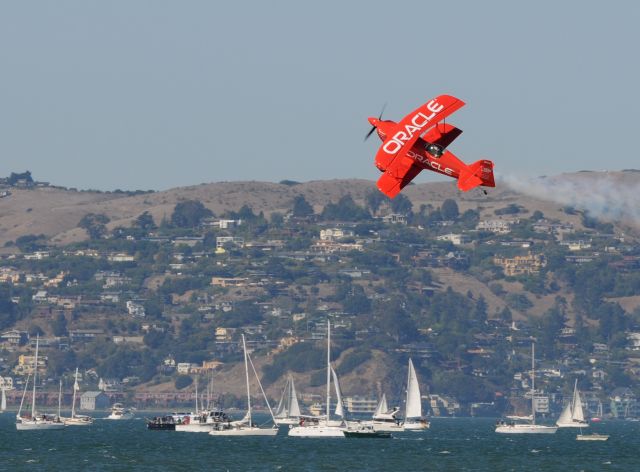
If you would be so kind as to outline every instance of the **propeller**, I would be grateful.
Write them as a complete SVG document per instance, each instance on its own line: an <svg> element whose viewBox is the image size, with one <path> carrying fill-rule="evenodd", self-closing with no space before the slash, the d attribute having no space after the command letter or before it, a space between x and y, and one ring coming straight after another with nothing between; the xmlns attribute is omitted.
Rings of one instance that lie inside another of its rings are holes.
<svg viewBox="0 0 640 472"><path fill-rule="evenodd" d="M376 127L374 126L372 126L368 133L366 135L364 139L365 142L373 133L376 129ZM382 120L382 116L386 108L387 104L388 103L385 103L382 108L379 114L378 119L378 120Z"/></svg>

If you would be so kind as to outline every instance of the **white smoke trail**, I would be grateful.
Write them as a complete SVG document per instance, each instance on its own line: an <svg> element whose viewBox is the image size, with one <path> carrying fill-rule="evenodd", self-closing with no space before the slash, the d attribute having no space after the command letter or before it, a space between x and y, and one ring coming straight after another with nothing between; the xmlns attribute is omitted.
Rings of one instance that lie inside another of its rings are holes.
<svg viewBox="0 0 640 472"><path fill-rule="evenodd" d="M500 179L502 184L517 192L544 200L556 202L565 206L588 212L588 215L605 221L629 224L640 227L640 173L625 173L587 172L575 174L550 177L525 177L513 175L503 175Z"/></svg>

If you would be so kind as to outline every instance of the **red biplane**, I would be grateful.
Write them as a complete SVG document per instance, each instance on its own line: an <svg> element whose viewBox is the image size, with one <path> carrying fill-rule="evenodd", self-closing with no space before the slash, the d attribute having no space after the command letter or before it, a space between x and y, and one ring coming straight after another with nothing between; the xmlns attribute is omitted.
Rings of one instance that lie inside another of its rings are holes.
<svg viewBox="0 0 640 472"><path fill-rule="evenodd" d="M472 164L467 165L446 149L463 131L444 122L445 118L462 107L464 102L450 95L441 95L423 105L405 117L398 123L373 117L368 118L372 127L365 139L375 131L383 142L376 155L375 164L383 174L377 182L378 189L389 197L394 198L421 170L426 169L458 179L458 188L464 192L480 186L495 187L493 172L493 162L489 160L480 160Z"/></svg>

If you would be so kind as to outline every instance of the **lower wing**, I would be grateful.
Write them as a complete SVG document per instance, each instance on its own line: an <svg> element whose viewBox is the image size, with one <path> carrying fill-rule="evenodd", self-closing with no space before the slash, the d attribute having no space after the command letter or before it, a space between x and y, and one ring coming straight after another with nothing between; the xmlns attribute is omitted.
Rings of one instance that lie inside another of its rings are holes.
<svg viewBox="0 0 640 472"><path fill-rule="evenodd" d="M377 182L377 186L379 190L390 198L393 198L419 174L422 169L413 159L405 155L401 158L395 160L389 168L385 171Z"/></svg>

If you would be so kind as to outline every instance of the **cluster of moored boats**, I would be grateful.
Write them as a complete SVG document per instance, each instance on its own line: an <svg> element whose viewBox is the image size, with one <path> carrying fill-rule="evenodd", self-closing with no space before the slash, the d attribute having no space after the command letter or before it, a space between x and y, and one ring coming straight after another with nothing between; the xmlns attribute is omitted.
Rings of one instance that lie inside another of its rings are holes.
<svg viewBox="0 0 640 472"><path fill-rule="evenodd" d="M327 369L326 410L324 415L319 416L303 415L300 409L293 379L289 377L278 406L274 412L269 403L250 356L247 352L244 336L243 343L247 393L247 412L241 420L234 421L221 410L213 410L197 411L197 403L195 414L175 414L160 416L147 421L148 428L154 430L172 430L186 432L206 432L212 435L227 436L269 436L278 434L278 426L289 425L288 435L295 437L391 437L391 432L412 431L420 431L429 428L429 423L422 415L419 385L413 363L409 360L406 407L404 419L400 418L398 408L389 409L384 394L371 420L364 421L350 420L346 417L337 375L331 365L330 348L330 323L327 324ZM258 425L253 422L249 384L249 367L255 376L271 417L270 425ZM331 412L331 388L332 384L336 395L335 410Z"/></svg>
<svg viewBox="0 0 640 472"><path fill-rule="evenodd" d="M146 420L148 429L206 433L216 436L276 436L281 425L289 425L288 435L294 437L390 437L393 432L427 430L430 425L422 413L420 389L415 369L410 358L408 364L406 404L403 419L398 407L389 409L384 393L371 420L355 420L347 418L337 375L331 364L331 325L327 323L327 357L326 398L324 415L303 415L300 409L293 379L289 377L278 406L273 412L252 360L247 351L244 334L242 338L246 386L247 412L241 420L234 420L221 409L212 408L198 409L196 383L196 413L172 413ZM560 428L581 428L577 440L603 441L609 438L605 434L582 434L582 428L588 427L576 381L571 401L566 405L555 426L537 424L535 413L535 350L532 344L531 397L531 414L527 416L508 416L496 424L495 432L502 434L553 434ZM39 339L36 345L31 411L23 413L23 406L29 383L28 376L16 420L16 429L21 430L46 430L61 429L67 426L84 426L93 424L93 417L76 414L75 408L78 388L78 372L76 368L71 416L67 418L61 417L59 400L58 415L39 414L36 409L36 382ZM256 380L271 418L268 424L256 424L252 412L250 384L250 368ZM131 411L116 403L107 419L124 419L134 417ZM331 411L332 397L332 384L335 395L335 410Z"/></svg>
<svg viewBox="0 0 640 472"><path fill-rule="evenodd" d="M532 343L531 352L531 361L532 365L531 372L531 414L527 416L507 416L505 420L500 420L496 425L495 433L504 434L554 434L560 428L580 428L580 432L575 439L583 441L607 441L610 436L596 433L588 434L583 434L582 429L589 426L588 420L586 421L579 391L577 387L577 379L574 385L573 395L571 401L566 405L557 421L555 426L539 424L536 423L535 394L535 345Z"/></svg>
<svg viewBox="0 0 640 472"><path fill-rule="evenodd" d="M60 382L60 386L58 406L58 411L57 415L38 413L36 407L36 393L39 347L39 338L37 336L34 363L31 407L30 411L23 411L25 399L31 375L28 375L18 412L16 416L16 430L56 430L63 429L68 426L88 426L93 424L93 418L89 416L76 413L76 406L77 392L79 391L78 376L78 369L76 368L73 390L73 396L71 413L71 417L62 417L61 412L62 382ZM123 419L132 418L133 414L120 403L115 403L112 408L110 414L106 419Z"/></svg>

